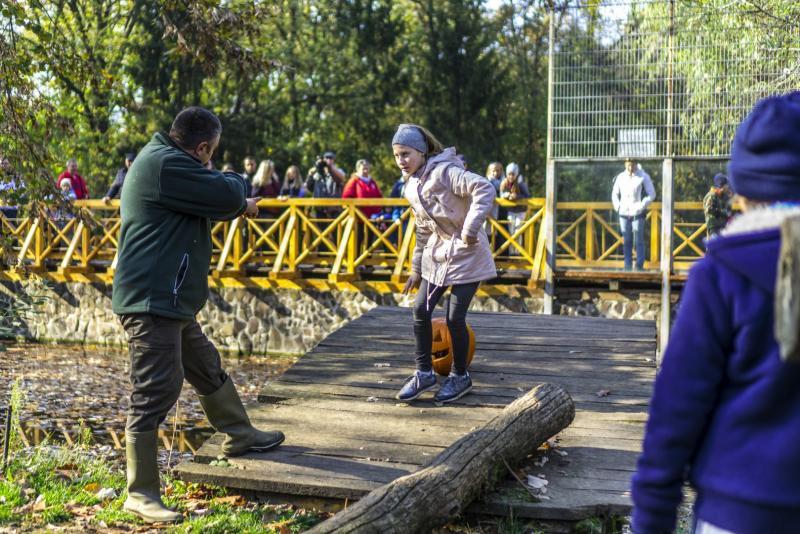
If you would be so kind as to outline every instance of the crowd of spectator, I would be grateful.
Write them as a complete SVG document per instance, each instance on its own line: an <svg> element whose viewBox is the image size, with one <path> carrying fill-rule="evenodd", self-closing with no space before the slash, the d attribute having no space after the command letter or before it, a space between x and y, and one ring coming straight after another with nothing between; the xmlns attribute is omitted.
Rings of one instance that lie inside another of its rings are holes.
<svg viewBox="0 0 800 534"><path fill-rule="evenodd" d="M335 151L325 151L304 175L298 165L289 165L282 177L274 161L266 159L259 162L252 156L245 157L240 168L226 162L222 167L222 172L238 172L250 183L252 197L285 199L309 197L320 199L371 199L385 196L373 175L370 160L361 159L356 162L355 171L348 177L344 169L337 164ZM650 177L633 158L626 158L624 170L614 178L611 193L613 207L618 214L623 243L624 268L630 271L634 264L637 270L643 269L646 256L644 221L649 204L655 200L655 191ZM521 201L530 197L530 191L517 163L491 162L486 169L485 177L492 185L497 198L512 201ZM732 216L732 195L724 175L720 174L713 178L713 184L703 202L708 238L715 237ZM55 186L66 201L90 199L90 190L75 158L70 158L56 180ZM7 218L16 218L18 212L17 203L8 200L9 193L19 188L21 180L6 157L0 157L0 209ZM511 235L518 231L528 216L527 206L522 202L514 206L494 205L491 216L496 220L503 221ZM360 212L383 228L402 217L406 207L359 206ZM135 152L128 152L102 200L107 204L120 196L127 173L136 157ZM342 207L336 204L316 206L314 214L318 219L332 219L340 214ZM396 199L403 198L406 181L401 175L394 183L388 196ZM268 218L280 215L280 207L262 208L259 217ZM62 210L53 213L57 218L69 218L69 212ZM511 245L506 254L519 255L518 249ZM459 155L465 165L467 159Z"/></svg>

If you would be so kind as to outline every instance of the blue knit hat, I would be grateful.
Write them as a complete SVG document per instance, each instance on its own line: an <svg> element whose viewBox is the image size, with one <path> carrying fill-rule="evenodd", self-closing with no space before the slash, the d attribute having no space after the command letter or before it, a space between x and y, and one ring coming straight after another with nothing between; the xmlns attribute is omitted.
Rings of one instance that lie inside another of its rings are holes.
<svg viewBox="0 0 800 534"><path fill-rule="evenodd" d="M721 173L717 173L713 178L713 183L715 188L720 188L728 184L728 179L726 175Z"/></svg>
<svg viewBox="0 0 800 534"><path fill-rule="evenodd" d="M765 201L800 200L800 90L785 95L769 97L758 102L736 131L731 151L731 159L727 169L731 186L734 192L747 198Z"/></svg>
<svg viewBox="0 0 800 534"><path fill-rule="evenodd" d="M428 150L427 142L420 128L412 124L400 124L392 140L392 145L398 144L401 145L408 146L424 154L427 154Z"/></svg>

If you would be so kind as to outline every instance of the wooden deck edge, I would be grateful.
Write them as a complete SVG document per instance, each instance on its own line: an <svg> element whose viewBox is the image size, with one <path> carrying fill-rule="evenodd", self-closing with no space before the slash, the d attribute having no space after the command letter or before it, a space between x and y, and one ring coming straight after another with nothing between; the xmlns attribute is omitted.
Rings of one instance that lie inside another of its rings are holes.
<svg viewBox="0 0 800 534"><path fill-rule="evenodd" d="M225 467L217 467L189 461L180 464L174 468L174 475L187 482L212 484L242 492L254 500L314 507L319 510L336 512L367 494L366 490L349 489L346 494L342 490L321 485L307 484L282 484L269 481L257 476L247 478L242 470ZM464 511L469 514L508 517L510 513L515 517L530 519L554 521L578 521L594 517L629 516L632 510L632 504L607 503L577 506L573 504L559 506L558 502L544 501L537 503L520 501L503 497L500 491L495 491L474 502Z"/></svg>
<svg viewBox="0 0 800 534"><path fill-rule="evenodd" d="M466 513L480 515L505 516L513 515L513 517L530 519L560 521L578 521L595 517L628 516L632 513L632 506L610 504L583 506L557 507L549 502L545 505L515 501L504 500L495 494L490 494L485 499L476 501L466 509Z"/></svg>
<svg viewBox="0 0 800 534"><path fill-rule="evenodd" d="M321 484L301 483L300 482L284 484L262 478L253 473L254 476L247 476L247 471L228 467L220 467L189 461L185 461L174 467L173 474L186 482L211 484L237 490L245 490L254 492L258 494L280 494L306 497L354 501L366 495L370 491L354 488L336 488Z"/></svg>

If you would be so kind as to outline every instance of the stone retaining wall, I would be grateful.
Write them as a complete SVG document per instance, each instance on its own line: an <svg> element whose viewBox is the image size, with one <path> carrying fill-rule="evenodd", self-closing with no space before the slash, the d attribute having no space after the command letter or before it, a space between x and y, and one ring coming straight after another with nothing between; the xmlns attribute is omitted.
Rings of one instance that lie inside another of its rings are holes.
<svg viewBox="0 0 800 534"><path fill-rule="evenodd" d="M197 317L210 339L222 350L243 354L256 353L304 353L330 333L375 306L411 306L413 297L392 293L382 293L370 288L358 291L344 290L237 288L212 289L208 303ZM124 333L111 309L111 287L101 284L69 283L45 283L38 281L24 284L6 282L0 288L0 306L6 310L11 301L41 301L33 310L24 311L13 330L16 335L32 340L72 342L118 346L125 346ZM612 318L658 320L660 299L658 290L624 290L612 292L593 289L560 288L557 293L557 311L563 315L600 316ZM543 306L543 293L521 286L512 286L499 294L475 296L471 309L483 311L541 313ZM409 335L411 335L411 321L409 316Z"/></svg>

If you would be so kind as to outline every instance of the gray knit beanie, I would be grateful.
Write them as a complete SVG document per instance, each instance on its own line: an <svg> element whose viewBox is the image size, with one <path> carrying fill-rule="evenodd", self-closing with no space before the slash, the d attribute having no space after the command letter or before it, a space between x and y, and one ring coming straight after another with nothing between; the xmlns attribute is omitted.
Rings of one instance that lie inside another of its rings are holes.
<svg viewBox="0 0 800 534"><path fill-rule="evenodd" d="M392 145L398 144L411 147L426 155L429 150L428 149L426 140L420 128L412 124L400 124L392 140Z"/></svg>

